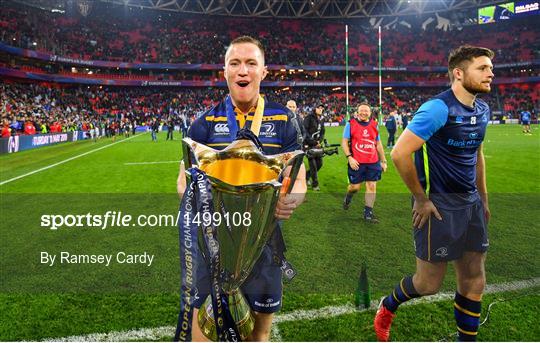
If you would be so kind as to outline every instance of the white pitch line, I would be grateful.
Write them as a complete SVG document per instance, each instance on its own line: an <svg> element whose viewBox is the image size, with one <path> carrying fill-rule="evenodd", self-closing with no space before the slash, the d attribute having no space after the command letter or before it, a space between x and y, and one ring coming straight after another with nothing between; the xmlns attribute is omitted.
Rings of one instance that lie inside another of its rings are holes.
<svg viewBox="0 0 540 343"><path fill-rule="evenodd" d="M135 340L149 341L162 339L163 337L170 336L174 336L176 328L172 326L163 326L154 328L136 329L125 331L115 331L108 333L96 333L87 335L75 336L71 336L62 338L50 339L45 339L44 342L101 342L105 341L110 342L114 341L119 342L125 342Z"/></svg>
<svg viewBox="0 0 540 343"><path fill-rule="evenodd" d="M16 177L0 182L0 186L17 180L34 174L54 167L60 165L78 158L92 153L112 146L116 144L121 143L133 138L137 137L139 136L131 136L131 137L112 143L95 149L75 156L69 158L53 164L49 165Z"/></svg>
<svg viewBox="0 0 540 343"><path fill-rule="evenodd" d="M312 310L301 310L295 311L281 315L275 317L274 323L278 323L301 320L310 320L323 318L327 318L358 312L363 312L376 309L379 303L379 300L372 300L369 309L357 309L354 305L349 304L338 306L330 306ZM540 277L532 279L491 285L486 286L484 294L488 294L519 290L540 286ZM453 299L456 293L440 293L438 294L414 299L405 303L400 306L406 306L424 303L431 303Z"/></svg>
<svg viewBox="0 0 540 343"><path fill-rule="evenodd" d="M278 325L274 324L271 328L271 334L270 341L275 342L282 342L283 340L281 335L280 330Z"/></svg>
<svg viewBox="0 0 540 343"><path fill-rule="evenodd" d="M123 164L125 165L143 165L160 164L178 163L181 162L178 160L176 161L164 161L146 162L129 162Z"/></svg>
<svg viewBox="0 0 540 343"><path fill-rule="evenodd" d="M116 331L108 333L97 333L86 335L64 337L43 340L49 342L74 342L121 341L140 340L149 341L174 336L176 328L173 326L161 326L163 327L135 329L124 331ZM313 310L299 310L288 313L275 316L273 322L276 329L272 329L272 341L282 341L280 331L277 327L279 323L303 320L310 320L330 318L347 314L358 313L375 310L379 304L379 300L372 300L370 309L357 309L354 305L350 304L339 306L329 306ZM484 294L489 294L527 289L540 286L540 277L531 279L491 285L486 286ZM455 293L441 293L436 295L419 298L405 303L400 306L409 306L424 303L431 303L454 299Z"/></svg>

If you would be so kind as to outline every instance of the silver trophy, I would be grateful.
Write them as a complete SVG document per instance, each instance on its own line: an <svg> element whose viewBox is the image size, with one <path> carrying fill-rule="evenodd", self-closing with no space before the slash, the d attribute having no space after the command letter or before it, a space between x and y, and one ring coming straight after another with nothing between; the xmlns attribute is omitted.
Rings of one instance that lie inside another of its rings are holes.
<svg viewBox="0 0 540 343"><path fill-rule="evenodd" d="M275 210L280 194L290 192L302 163L304 153L300 150L274 155L263 155L251 140L244 139L234 141L224 149L219 151L185 137L183 141L183 153L186 170L191 167L196 167L205 172L211 184L214 209L217 217L212 221L217 228L217 238L220 249L219 253L221 272L220 286L228 298L229 308L242 340L247 339L254 327L254 319L249 306L240 291L240 287L252 270L276 226ZM200 327L205 336L212 340L217 340L217 336L210 297L208 297L199 312L198 318ZM199 241L203 252L204 240L202 230L199 226ZM283 172L290 166L289 177L283 178ZM192 176L186 173L189 182Z"/></svg>

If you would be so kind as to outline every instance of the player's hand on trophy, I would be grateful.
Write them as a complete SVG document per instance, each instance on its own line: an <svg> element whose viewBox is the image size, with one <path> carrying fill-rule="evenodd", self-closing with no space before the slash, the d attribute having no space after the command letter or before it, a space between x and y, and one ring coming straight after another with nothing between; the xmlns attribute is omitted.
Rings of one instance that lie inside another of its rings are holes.
<svg viewBox="0 0 540 343"><path fill-rule="evenodd" d="M350 166L353 170L357 170L359 169L359 165L358 161L351 156L348 157L348 162Z"/></svg>
<svg viewBox="0 0 540 343"><path fill-rule="evenodd" d="M292 194L287 194L280 197L277 204L276 208L275 215L277 219L289 219L292 214L297 207L302 203L305 194L298 194L290 193Z"/></svg>
<svg viewBox="0 0 540 343"><path fill-rule="evenodd" d="M275 211L275 217L278 219L289 219L296 208L302 204L305 198L307 187L305 176L306 176L305 166L302 163L292 190L288 193L289 186L291 181L289 177L290 167L287 168L284 173L283 186Z"/></svg>
<svg viewBox="0 0 540 343"><path fill-rule="evenodd" d="M413 212L413 227L419 229L423 227L423 226L429 219L432 214L439 220L442 220L442 217L435 206L431 200L425 198L423 199L415 200L412 212Z"/></svg>

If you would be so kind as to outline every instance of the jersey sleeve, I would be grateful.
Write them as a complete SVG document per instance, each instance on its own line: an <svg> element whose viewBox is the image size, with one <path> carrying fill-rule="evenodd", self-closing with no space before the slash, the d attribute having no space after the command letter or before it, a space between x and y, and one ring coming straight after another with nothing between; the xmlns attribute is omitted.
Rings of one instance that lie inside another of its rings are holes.
<svg viewBox="0 0 540 343"><path fill-rule="evenodd" d="M282 134L282 147L280 153L289 152L301 149L302 139L303 134L299 126L294 124L292 120L297 120L289 115L289 119L284 127L284 131Z"/></svg>
<svg viewBox="0 0 540 343"><path fill-rule="evenodd" d="M434 99L426 102L419 108L410 124L406 128L425 141L427 141L438 130L445 125L448 117L448 108L444 101L438 99Z"/></svg>
<svg viewBox="0 0 540 343"><path fill-rule="evenodd" d="M206 120L206 116L204 115L195 120L189 128L188 133L188 137L199 143L206 144L208 143L208 126Z"/></svg>
<svg viewBox="0 0 540 343"><path fill-rule="evenodd" d="M347 122L344 129L343 133L343 137L342 138L350 140L351 138L350 122Z"/></svg>

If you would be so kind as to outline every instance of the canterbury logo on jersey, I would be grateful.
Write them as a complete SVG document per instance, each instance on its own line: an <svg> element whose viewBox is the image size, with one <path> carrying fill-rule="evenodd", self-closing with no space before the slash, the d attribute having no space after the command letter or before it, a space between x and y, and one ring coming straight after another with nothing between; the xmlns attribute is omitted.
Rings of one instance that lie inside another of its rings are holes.
<svg viewBox="0 0 540 343"><path fill-rule="evenodd" d="M226 123L219 123L221 124L216 124L214 127L214 132L218 135L228 135L230 131Z"/></svg>
<svg viewBox="0 0 540 343"><path fill-rule="evenodd" d="M262 124L259 136L266 137L274 137L278 134L275 131L275 127L274 123L265 123L263 124Z"/></svg>

